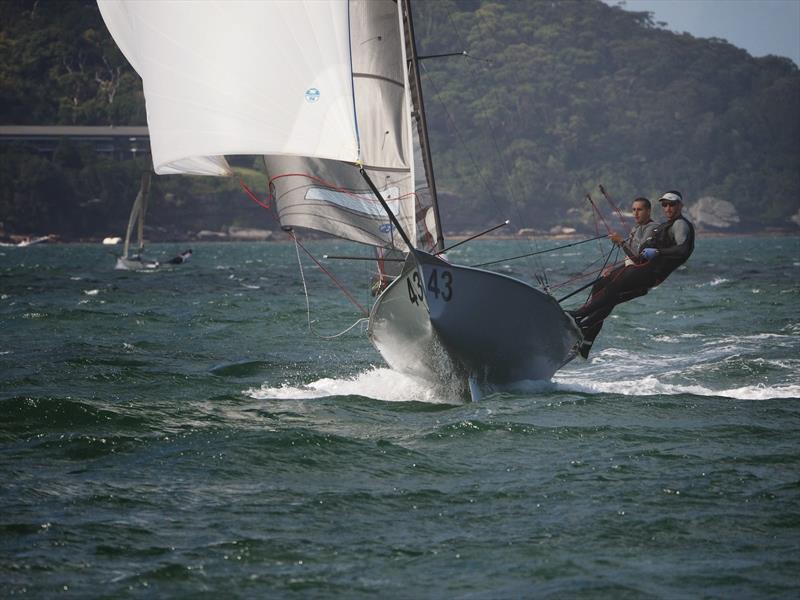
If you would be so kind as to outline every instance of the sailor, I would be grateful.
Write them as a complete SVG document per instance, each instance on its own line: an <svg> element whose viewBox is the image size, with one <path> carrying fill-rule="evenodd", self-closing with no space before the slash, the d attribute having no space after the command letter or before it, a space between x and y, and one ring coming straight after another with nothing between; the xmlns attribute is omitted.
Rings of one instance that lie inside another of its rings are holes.
<svg viewBox="0 0 800 600"><path fill-rule="evenodd" d="M628 237L623 239L618 233L612 233L610 237L613 243L621 248L626 256L625 265L637 264L641 262L640 251L644 243L652 234L657 225L651 218L651 204L648 198L638 197L632 202L632 212L635 221L635 225Z"/></svg>
<svg viewBox="0 0 800 600"><path fill-rule="evenodd" d="M189 260L192 254L192 249L188 249L183 252L169 260L166 264L181 264Z"/></svg>
<svg viewBox="0 0 800 600"><path fill-rule="evenodd" d="M614 268L610 268L603 272L601 279L593 286L591 294L593 298L611 281L615 278L624 267L645 262L640 256L640 250L645 242L651 237L657 225L651 218L651 203L648 198L638 197L632 201L631 211L634 217L635 225L626 239L616 232L610 234L611 241L622 249L626 256L624 264ZM600 332L605 318L598 314L591 325L583 328L584 341L581 349L581 353L585 359L594 340ZM613 304L608 310L609 315L613 308Z"/></svg>
<svg viewBox="0 0 800 600"><path fill-rule="evenodd" d="M584 345L581 349L581 354L586 357L593 341L599 331L598 325L608 316L616 305L647 294L650 288L657 286L689 258L694 248L694 227L682 214L682 194L675 190L663 193L660 199L662 209L667 220L654 228L649 236L641 245L640 255L642 263L627 265L611 273L601 280L603 284L597 293L593 293L588 302L572 313L584 334Z"/></svg>

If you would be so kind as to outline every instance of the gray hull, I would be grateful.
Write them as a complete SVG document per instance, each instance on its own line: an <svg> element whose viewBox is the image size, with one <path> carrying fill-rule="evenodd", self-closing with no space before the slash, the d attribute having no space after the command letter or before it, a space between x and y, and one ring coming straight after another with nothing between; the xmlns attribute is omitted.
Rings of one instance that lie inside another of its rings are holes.
<svg viewBox="0 0 800 600"><path fill-rule="evenodd" d="M374 346L393 369L440 384L457 387L459 393L474 397L482 392L513 387L515 383L533 380L549 380L558 369L575 357L581 338L579 329L554 298L519 280L495 273L474 268L453 265L428 254L417 251L406 263L402 273L377 300L371 312L368 333Z"/></svg>

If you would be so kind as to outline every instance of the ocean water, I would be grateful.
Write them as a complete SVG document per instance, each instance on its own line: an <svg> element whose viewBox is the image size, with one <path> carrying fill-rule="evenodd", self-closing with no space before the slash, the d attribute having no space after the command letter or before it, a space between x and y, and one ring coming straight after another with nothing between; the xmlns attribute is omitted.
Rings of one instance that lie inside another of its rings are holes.
<svg viewBox="0 0 800 600"><path fill-rule="evenodd" d="M114 258L100 245L50 245L0 249L0 597L139 598L798 598L800 587L800 237L701 237L688 265L647 296L616 308L588 361L575 360L549 381L469 403L388 370L366 340L362 324L331 340L359 320L359 311L306 259L301 279L292 243L196 244L190 263L148 274L113 271ZM524 279L545 268L551 285L569 279L600 254L595 243L546 254L539 260L507 262L498 269ZM469 264L531 251L532 243L481 240L455 250L450 258ZM359 302L368 307L368 263L328 261ZM328 241L307 244L316 255L352 253L345 245ZM153 258L168 258L185 247L157 244L147 250Z"/></svg>

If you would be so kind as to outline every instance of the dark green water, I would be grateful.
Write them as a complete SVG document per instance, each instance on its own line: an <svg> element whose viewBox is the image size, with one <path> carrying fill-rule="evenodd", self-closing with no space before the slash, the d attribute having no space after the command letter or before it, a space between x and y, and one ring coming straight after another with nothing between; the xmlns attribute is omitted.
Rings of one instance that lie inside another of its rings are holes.
<svg viewBox="0 0 800 600"><path fill-rule="evenodd" d="M0 248L0 597L409 598L797 598L800 590L800 237L701 238L688 266L646 297L620 307L607 325L590 360L571 363L552 382L469 405L387 370L358 329L331 342L309 334L303 290L293 246L283 243L195 245L193 261L167 272L113 272L113 260L100 245ZM306 265L314 330L329 335L347 328L359 316L326 280ZM598 252L587 244L548 256L542 262L554 283L577 271ZM450 257L468 264L530 250L508 241L473 243ZM334 265L367 304L365 263ZM513 263L503 268L513 275L529 278L536 264ZM310 244L317 254L349 251L330 242ZM183 246L153 246L152 257L170 257Z"/></svg>

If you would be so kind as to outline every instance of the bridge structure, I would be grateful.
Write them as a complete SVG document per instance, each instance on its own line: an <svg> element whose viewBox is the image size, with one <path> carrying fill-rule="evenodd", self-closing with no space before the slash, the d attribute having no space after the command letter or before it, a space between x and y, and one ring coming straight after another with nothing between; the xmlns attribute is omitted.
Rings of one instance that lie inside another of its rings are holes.
<svg viewBox="0 0 800 600"><path fill-rule="evenodd" d="M0 144L20 143L40 154L52 158L62 141L66 140L93 145L94 153L106 155L116 160L131 159L149 154L150 150L149 132L147 126L54 126L0 125Z"/></svg>

